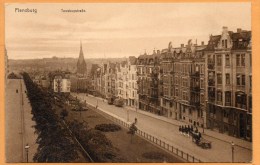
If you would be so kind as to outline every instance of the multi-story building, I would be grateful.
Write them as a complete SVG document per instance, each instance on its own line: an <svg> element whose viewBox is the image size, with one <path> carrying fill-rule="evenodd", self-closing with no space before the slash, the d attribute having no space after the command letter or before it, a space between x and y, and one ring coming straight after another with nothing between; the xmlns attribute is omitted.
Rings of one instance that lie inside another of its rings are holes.
<svg viewBox="0 0 260 165"><path fill-rule="evenodd" d="M137 60L137 70L138 82L137 80L138 86L138 87L139 109L147 111L161 115L166 115L164 111L160 108L159 89L159 68L160 52L155 52L154 50L153 54L149 55L145 54L139 56Z"/></svg>
<svg viewBox="0 0 260 165"><path fill-rule="evenodd" d="M130 56L127 61L128 69L128 105L134 107L138 108L138 102L137 85L137 70L136 66L137 58L133 56Z"/></svg>
<svg viewBox="0 0 260 165"><path fill-rule="evenodd" d="M252 70L251 47L251 31L245 31L237 28L237 32L228 31L228 27L223 27L223 32L219 35L211 35L205 52L207 59L207 70L206 74L207 82L207 100L208 104L207 113L207 125L209 128L229 135L252 140Z"/></svg>
<svg viewBox="0 0 260 165"><path fill-rule="evenodd" d="M161 107L166 116L170 118L183 121L187 123L192 124L196 126L204 126L205 105L204 101L205 89L204 91L205 86L204 75L204 70L205 60L203 51L206 47L203 42L202 45L193 44L190 39L187 45L181 44L181 47L173 48L170 42L167 49L163 49L161 52L160 69L160 89Z"/></svg>
<svg viewBox="0 0 260 165"><path fill-rule="evenodd" d="M69 75L57 74L54 76L53 83L53 91L57 93L69 93L70 91L70 87L71 85Z"/></svg>
<svg viewBox="0 0 260 165"><path fill-rule="evenodd" d="M129 89L128 82L128 68L127 61L124 61L120 63L117 63L116 72L116 97L123 99L125 103L125 105L128 105L128 100L129 94L128 87Z"/></svg>
<svg viewBox="0 0 260 165"><path fill-rule="evenodd" d="M107 78L106 81L106 87L107 85L106 89L107 89L106 94L107 98L106 96L107 99L109 95L109 97L113 96L112 97L116 95L116 65L115 63L111 63L109 62L107 77L105 78Z"/></svg>
<svg viewBox="0 0 260 165"><path fill-rule="evenodd" d="M237 28L237 32L228 31L228 27L223 27L222 34L213 36L211 34L206 53L207 58L208 90L208 104L207 119L208 127L210 128L229 135L252 140L252 70L251 47L251 31L245 31Z"/></svg>

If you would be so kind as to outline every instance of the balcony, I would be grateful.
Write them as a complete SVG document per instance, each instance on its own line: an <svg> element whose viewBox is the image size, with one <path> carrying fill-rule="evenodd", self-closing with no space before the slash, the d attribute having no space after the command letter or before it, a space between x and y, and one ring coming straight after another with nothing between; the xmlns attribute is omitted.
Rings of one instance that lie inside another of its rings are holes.
<svg viewBox="0 0 260 165"><path fill-rule="evenodd" d="M196 92L200 92L200 87L191 87L191 89L190 87L191 91Z"/></svg>
<svg viewBox="0 0 260 165"><path fill-rule="evenodd" d="M216 114L210 113L210 118L216 119Z"/></svg>
<svg viewBox="0 0 260 165"><path fill-rule="evenodd" d="M225 102L225 106L231 106L231 102Z"/></svg>
<svg viewBox="0 0 260 165"><path fill-rule="evenodd" d="M208 64L208 69L214 70L215 68L215 64Z"/></svg>
<svg viewBox="0 0 260 165"><path fill-rule="evenodd" d="M199 107L200 106L200 102L198 101L191 101L190 104L196 107Z"/></svg>
<svg viewBox="0 0 260 165"><path fill-rule="evenodd" d="M191 74L192 77L199 77L200 75L200 74L197 70L196 72Z"/></svg>
<svg viewBox="0 0 260 165"><path fill-rule="evenodd" d="M215 81L211 79L209 80L208 81L208 86L215 86Z"/></svg>

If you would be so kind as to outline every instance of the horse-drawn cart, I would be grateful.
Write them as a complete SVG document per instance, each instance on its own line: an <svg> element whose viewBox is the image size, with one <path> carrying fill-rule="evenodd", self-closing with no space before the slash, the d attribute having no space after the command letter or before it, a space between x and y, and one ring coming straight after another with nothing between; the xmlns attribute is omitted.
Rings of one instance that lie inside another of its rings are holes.
<svg viewBox="0 0 260 165"><path fill-rule="evenodd" d="M203 138L199 139L201 140L196 141L197 146L199 146L204 149L210 149L211 147L211 142Z"/></svg>
<svg viewBox="0 0 260 165"><path fill-rule="evenodd" d="M193 132L191 133L192 135L192 140L195 144L196 143L197 146L199 146L204 149L210 149L212 147L211 142L207 140L200 136L202 135L198 132Z"/></svg>

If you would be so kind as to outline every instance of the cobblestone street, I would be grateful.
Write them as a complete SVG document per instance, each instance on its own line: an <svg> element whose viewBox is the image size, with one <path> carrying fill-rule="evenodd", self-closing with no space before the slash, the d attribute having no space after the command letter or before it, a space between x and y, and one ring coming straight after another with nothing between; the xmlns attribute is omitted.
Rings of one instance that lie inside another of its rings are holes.
<svg viewBox="0 0 260 165"><path fill-rule="evenodd" d="M82 100L86 100L86 102L90 104L96 106L98 103L98 108L106 113L113 114L119 118L126 121L133 122L136 117L138 120L137 125L138 129L146 132L176 147L181 149L186 152L205 162L232 162L231 147L231 141L240 144L235 146L234 157L234 162L250 162L252 158L251 144L252 143L224 135L207 130L204 132L210 135L201 135L206 139L212 142L212 149L203 149L197 146L190 140L192 139L180 134L178 130L178 125L182 124L185 125L185 124L178 121L175 123L167 121L167 119L160 119L154 116L140 110L136 110L131 108L119 108L112 105L108 105L105 100L91 96L86 96L83 94L78 94L78 97ZM217 134L217 138L213 138L215 134ZM76 96L76 94L73 95Z"/></svg>

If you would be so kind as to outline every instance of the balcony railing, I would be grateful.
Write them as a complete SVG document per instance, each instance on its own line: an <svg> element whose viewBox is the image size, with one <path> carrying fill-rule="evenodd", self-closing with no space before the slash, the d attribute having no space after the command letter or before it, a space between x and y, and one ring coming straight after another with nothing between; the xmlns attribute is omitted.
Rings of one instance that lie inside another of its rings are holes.
<svg viewBox="0 0 260 165"><path fill-rule="evenodd" d="M190 103L190 104L196 107L199 107L200 105L200 101L193 101L191 102Z"/></svg>
<svg viewBox="0 0 260 165"><path fill-rule="evenodd" d="M208 69L214 70L215 69L215 65L213 64L208 64Z"/></svg>
<svg viewBox="0 0 260 165"><path fill-rule="evenodd" d="M195 92L200 92L200 87L191 87L190 89Z"/></svg>
<svg viewBox="0 0 260 165"><path fill-rule="evenodd" d="M191 74L191 76L195 77L199 77L200 75L200 74L197 70L197 72Z"/></svg>

